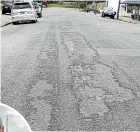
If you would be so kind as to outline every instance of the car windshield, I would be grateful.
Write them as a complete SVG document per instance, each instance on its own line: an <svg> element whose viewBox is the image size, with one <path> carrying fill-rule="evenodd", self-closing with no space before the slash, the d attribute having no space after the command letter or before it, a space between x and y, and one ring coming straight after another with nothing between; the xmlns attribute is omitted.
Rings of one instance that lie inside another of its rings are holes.
<svg viewBox="0 0 140 132"><path fill-rule="evenodd" d="M13 9L22 9L31 8L31 7L30 3L26 2L28 3L15 3L13 7Z"/></svg>
<svg viewBox="0 0 140 132"><path fill-rule="evenodd" d="M42 1L35 1L40 5L42 5Z"/></svg>
<svg viewBox="0 0 140 132"><path fill-rule="evenodd" d="M105 8L105 10L113 10L113 8L112 7L109 7Z"/></svg>
<svg viewBox="0 0 140 132"><path fill-rule="evenodd" d="M13 5L13 2L6 2L5 4L6 6L10 6Z"/></svg>
<svg viewBox="0 0 140 132"><path fill-rule="evenodd" d="M39 7L39 4L36 2L34 2L35 7Z"/></svg>

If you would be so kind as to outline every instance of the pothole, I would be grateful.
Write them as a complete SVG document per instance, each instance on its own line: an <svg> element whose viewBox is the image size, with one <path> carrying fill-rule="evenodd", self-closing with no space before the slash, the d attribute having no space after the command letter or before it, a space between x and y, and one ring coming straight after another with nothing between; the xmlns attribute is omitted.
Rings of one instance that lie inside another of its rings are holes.
<svg viewBox="0 0 140 132"><path fill-rule="evenodd" d="M85 117L89 117L93 114L98 114L96 115L102 116L109 111L109 109L106 104L108 102L112 102L116 101L121 103L125 101L131 100L135 97L132 92L131 89L127 89L119 86L118 81L117 83L115 79L114 81L114 77L111 72L112 69L101 64L96 63L92 65L82 65L80 64L76 66L71 66L70 68L70 72L73 82L73 88L76 93L78 99L79 97L80 101L80 111L83 115Z"/></svg>

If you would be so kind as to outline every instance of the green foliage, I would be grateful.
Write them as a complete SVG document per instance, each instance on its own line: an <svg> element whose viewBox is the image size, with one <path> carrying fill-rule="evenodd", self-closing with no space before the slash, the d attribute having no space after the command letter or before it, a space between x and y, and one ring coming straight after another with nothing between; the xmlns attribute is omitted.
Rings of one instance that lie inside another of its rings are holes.
<svg viewBox="0 0 140 132"><path fill-rule="evenodd" d="M84 9L85 7L86 9L87 3L88 2L84 2L84 1L80 3L80 8Z"/></svg>
<svg viewBox="0 0 140 132"><path fill-rule="evenodd" d="M58 2L56 1L48 1L48 4L56 4Z"/></svg>
<svg viewBox="0 0 140 132"><path fill-rule="evenodd" d="M87 1L87 5L92 4L94 2L92 1Z"/></svg>
<svg viewBox="0 0 140 132"><path fill-rule="evenodd" d="M70 4L66 5L62 4L48 4L48 7L54 7L67 8L75 8L75 5Z"/></svg>

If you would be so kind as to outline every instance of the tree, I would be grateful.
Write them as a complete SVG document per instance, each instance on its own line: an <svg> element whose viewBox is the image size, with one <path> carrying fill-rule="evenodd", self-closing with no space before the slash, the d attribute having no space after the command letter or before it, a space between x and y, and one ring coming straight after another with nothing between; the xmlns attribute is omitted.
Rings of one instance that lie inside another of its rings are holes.
<svg viewBox="0 0 140 132"><path fill-rule="evenodd" d="M85 7L86 9L87 3L88 2L84 2L84 1L80 3L80 8L84 9Z"/></svg>

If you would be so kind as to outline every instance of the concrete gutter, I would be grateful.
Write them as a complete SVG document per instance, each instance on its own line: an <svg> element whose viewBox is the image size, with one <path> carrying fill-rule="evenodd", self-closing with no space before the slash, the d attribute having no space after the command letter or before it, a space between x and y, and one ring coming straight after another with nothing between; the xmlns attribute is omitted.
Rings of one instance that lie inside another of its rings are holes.
<svg viewBox="0 0 140 132"><path fill-rule="evenodd" d="M134 24L138 24L135 22L129 21L121 19L118 19L121 21Z"/></svg>
<svg viewBox="0 0 140 132"><path fill-rule="evenodd" d="M123 17L119 19L121 21L134 24L140 24L140 22L136 20L133 20L129 18L125 18L125 16L123 19Z"/></svg>
<svg viewBox="0 0 140 132"><path fill-rule="evenodd" d="M4 27L11 24L13 22L10 22L6 23L0 26L3 27Z"/></svg>

